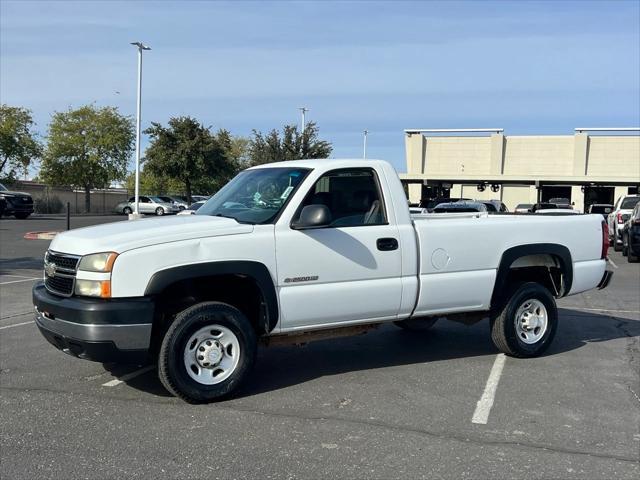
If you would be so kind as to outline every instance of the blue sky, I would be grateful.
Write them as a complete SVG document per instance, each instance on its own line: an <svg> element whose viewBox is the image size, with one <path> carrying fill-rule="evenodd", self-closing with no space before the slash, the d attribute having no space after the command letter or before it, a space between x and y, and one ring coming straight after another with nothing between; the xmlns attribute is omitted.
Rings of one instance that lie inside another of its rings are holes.
<svg viewBox="0 0 640 480"><path fill-rule="evenodd" d="M298 106L309 106L308 118L319 123L322 137L333 142L335 157L361 157L363 129L369 129L368 156L390 160L399 171L405 171L403 128L444 128L503 127L506 134L571 134L576 126L638 126L640 122L640 1L509 2L292 1L276 2L151 1L19 2L0 0L0 101L30 108L43 135L52 112L91 103L117 106L124 114L135 114L136 52L128 42L142 40L154 49L144 57L143 127L154 121L166 122L171 115L193 115L205 124L247 136L253 128L265 131L299 121Z"/></svg>

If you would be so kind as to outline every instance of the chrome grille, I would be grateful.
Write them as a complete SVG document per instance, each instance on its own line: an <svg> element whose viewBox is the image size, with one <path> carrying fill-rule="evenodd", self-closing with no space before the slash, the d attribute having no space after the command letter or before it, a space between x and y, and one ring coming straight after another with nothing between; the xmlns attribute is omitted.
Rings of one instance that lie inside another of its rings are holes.
<svg viewBox="0 0 640 480"><path fill-rule="evenodd" d="M45 281L45 287L52 293L64 296L71 296L74 290L76 273L80 257L56 252L48 251L45 257L44 273Z"/></svg>

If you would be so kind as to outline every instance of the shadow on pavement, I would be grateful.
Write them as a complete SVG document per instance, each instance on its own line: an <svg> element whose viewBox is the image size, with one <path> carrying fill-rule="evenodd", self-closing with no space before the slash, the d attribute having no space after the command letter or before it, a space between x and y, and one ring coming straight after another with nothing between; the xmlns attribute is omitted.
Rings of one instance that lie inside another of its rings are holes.
<svg viewBox="0 0 640 480"><path fill-rule="evenodd" d="M259 349L256 365L249 379L235 396L240 397L255 395L305 383L320 377L338 375L343 373L472 357L494 355L498 352L490 340L487 320L470 327L440 320L430 332L408 332L387 324L365 335L313 342L303 346L285 346ZM580 348L589 343L619 339L640 337L640 321L569 309L561 309L559 327L554 341L545 356L558 355ZM158 373L154 370L125 382L132 387L159 396L170 396L162 386L157 377ZM105 368L117 378L122 376L122 365L104 364Z"/></svg>

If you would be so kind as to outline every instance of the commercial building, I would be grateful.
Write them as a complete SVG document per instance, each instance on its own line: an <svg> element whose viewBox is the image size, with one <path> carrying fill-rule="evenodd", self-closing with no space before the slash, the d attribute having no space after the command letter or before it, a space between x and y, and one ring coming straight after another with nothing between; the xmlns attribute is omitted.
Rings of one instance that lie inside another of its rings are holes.
<svg viewBox="0 0 640 480"><path fill-rule="evenodd" d="M504 134L503 129L432 130L418 129L405 130L405 138L407 173L399 175L407 189L410 202L417 203L422 199L440 196L461 197L476 199L501 199L511 211L518 203L534 203L560 197L570 199L576 209L584 211L593 203L612 203L620 196L638 192L640 182L640 128L576 128L574 135L517 136Z"/></svg>

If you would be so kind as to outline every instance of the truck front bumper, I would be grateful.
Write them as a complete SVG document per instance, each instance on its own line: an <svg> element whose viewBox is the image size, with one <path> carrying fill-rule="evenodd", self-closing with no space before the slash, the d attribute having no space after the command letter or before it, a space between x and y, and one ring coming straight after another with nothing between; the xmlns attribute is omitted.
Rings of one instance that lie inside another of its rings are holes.
<svg viewBox="0 0 640 480"><path fill-rule="evenodd" d="M151 298L98 299L71 297L59 297L48 292L41 281L33 287L32 293L36 324L46 340L64 353L84 359L106 363L146 363L148 356L153 319L154 307Z"/></svg>

